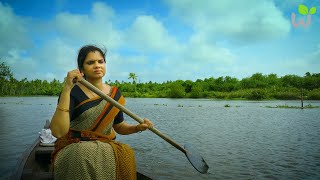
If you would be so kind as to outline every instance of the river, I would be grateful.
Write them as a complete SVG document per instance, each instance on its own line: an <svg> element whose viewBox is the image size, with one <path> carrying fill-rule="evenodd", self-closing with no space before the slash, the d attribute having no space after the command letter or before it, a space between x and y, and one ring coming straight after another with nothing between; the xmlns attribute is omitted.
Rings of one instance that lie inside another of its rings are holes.
<svg viewBox="0 0 320 180"><path fill-rule="evenodd" d="M137 167L156 179L291 179L320 179L320 109L291 109L267 108L266 106L286 105L291 106L300 106L300 101L233 101L198 99L175 99L127 98L127 108L141 117L146 117L152 120L158 130L170 137L180 145L189 144L200 153L210 167L208 174L200 174L192 166L184 154L151 132L147 131L127 136L118 135L117 140L128 144L134 149L137 162ZM37 137L46 120L51 118L56 107L57 97L1 97L0 102L0 179L6 179L9 175L24 151ZM304 101L305 105L320 106L320 101ZM125 115L126 122L133 124L137 122Z"/></svg>

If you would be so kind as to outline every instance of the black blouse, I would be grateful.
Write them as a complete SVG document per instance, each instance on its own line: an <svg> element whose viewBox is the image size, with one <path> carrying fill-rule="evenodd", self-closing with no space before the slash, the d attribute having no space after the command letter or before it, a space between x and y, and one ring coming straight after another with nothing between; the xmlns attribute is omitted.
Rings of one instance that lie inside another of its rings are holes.
<svg viewBox="0 0 320 180"><path fill-rule="evenodd" d="M99 104L103 99L101 98L91 101L87 103L80 109L80 108L75 109L76 106L85 100L89 99L89 97L83 92L79 86L75 85L71 91L70 96L70 108L69 106L70 114L70 121L72 121L76 118L84 111L94 106ZM117 124L123 122L124 120L123 112L121 111L119 111L114 120L113 124ZM60 96L59 94L58 102L59 102Z"/></svg>

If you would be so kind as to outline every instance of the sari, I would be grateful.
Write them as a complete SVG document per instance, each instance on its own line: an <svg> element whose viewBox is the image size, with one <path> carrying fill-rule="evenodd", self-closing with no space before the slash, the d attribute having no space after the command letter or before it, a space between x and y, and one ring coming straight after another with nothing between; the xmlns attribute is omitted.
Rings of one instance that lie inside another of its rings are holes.
<svg viewBox="0 0 320 180"><path fill-rule="evenodd" d="M76 85L71 92L70 109L70 128L68 133L64 136L58 139L55 145L55 149L52 156L54 167L54 175L55 179L136 179L136 165L133 150L127 145L115 141L116 134L112 126L116 118L118 122L124 119L121 111L100 97L88 98L82 90ZM124 106L125 100L121 94L117 87L113 87L111 93L110 97L117 101Z"/></svg>

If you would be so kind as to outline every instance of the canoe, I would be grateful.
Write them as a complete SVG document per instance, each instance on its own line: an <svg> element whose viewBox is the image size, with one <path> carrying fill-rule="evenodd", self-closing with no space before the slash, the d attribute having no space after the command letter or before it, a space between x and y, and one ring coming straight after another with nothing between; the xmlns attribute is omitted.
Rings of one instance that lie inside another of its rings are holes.
<svg viewBox="0 0 320 180"><path fill-rule="evenodd" d="M40 142L40 138L38 138L33 142L35 143L31 144L19 159L15 168L11 176L11 179L20 180L20 179L25 180L37 180L35 179L47 180L54 179L54 176L52 170L51 158L51 154L54 149L54 146L47 145L45 146ZM137 179L140 180L151 180L153 179L145 175L139 170L139 173L137 170Z"/></svg>

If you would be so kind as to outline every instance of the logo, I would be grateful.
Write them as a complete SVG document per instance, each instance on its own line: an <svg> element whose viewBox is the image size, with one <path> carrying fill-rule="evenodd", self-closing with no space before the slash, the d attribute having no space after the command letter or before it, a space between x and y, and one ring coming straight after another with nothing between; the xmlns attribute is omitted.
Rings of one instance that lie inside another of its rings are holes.
<svg viewBox="0 0 320 180"><path fill-rule="evenodd" d="M311 15L315 14L316 12L316 7L309 8L311 9L309 11L308 7L302 4L300 4L298 8L298 11L301 15L306 16L306 21L305 21L302 19L300 19L297 23L296 20L296 14L294 13L291 14L291 19L292 25L296 28L300 27L298 26L303 26L304 28L308 28L306 27L310 26L311 22Z"/></svg>

